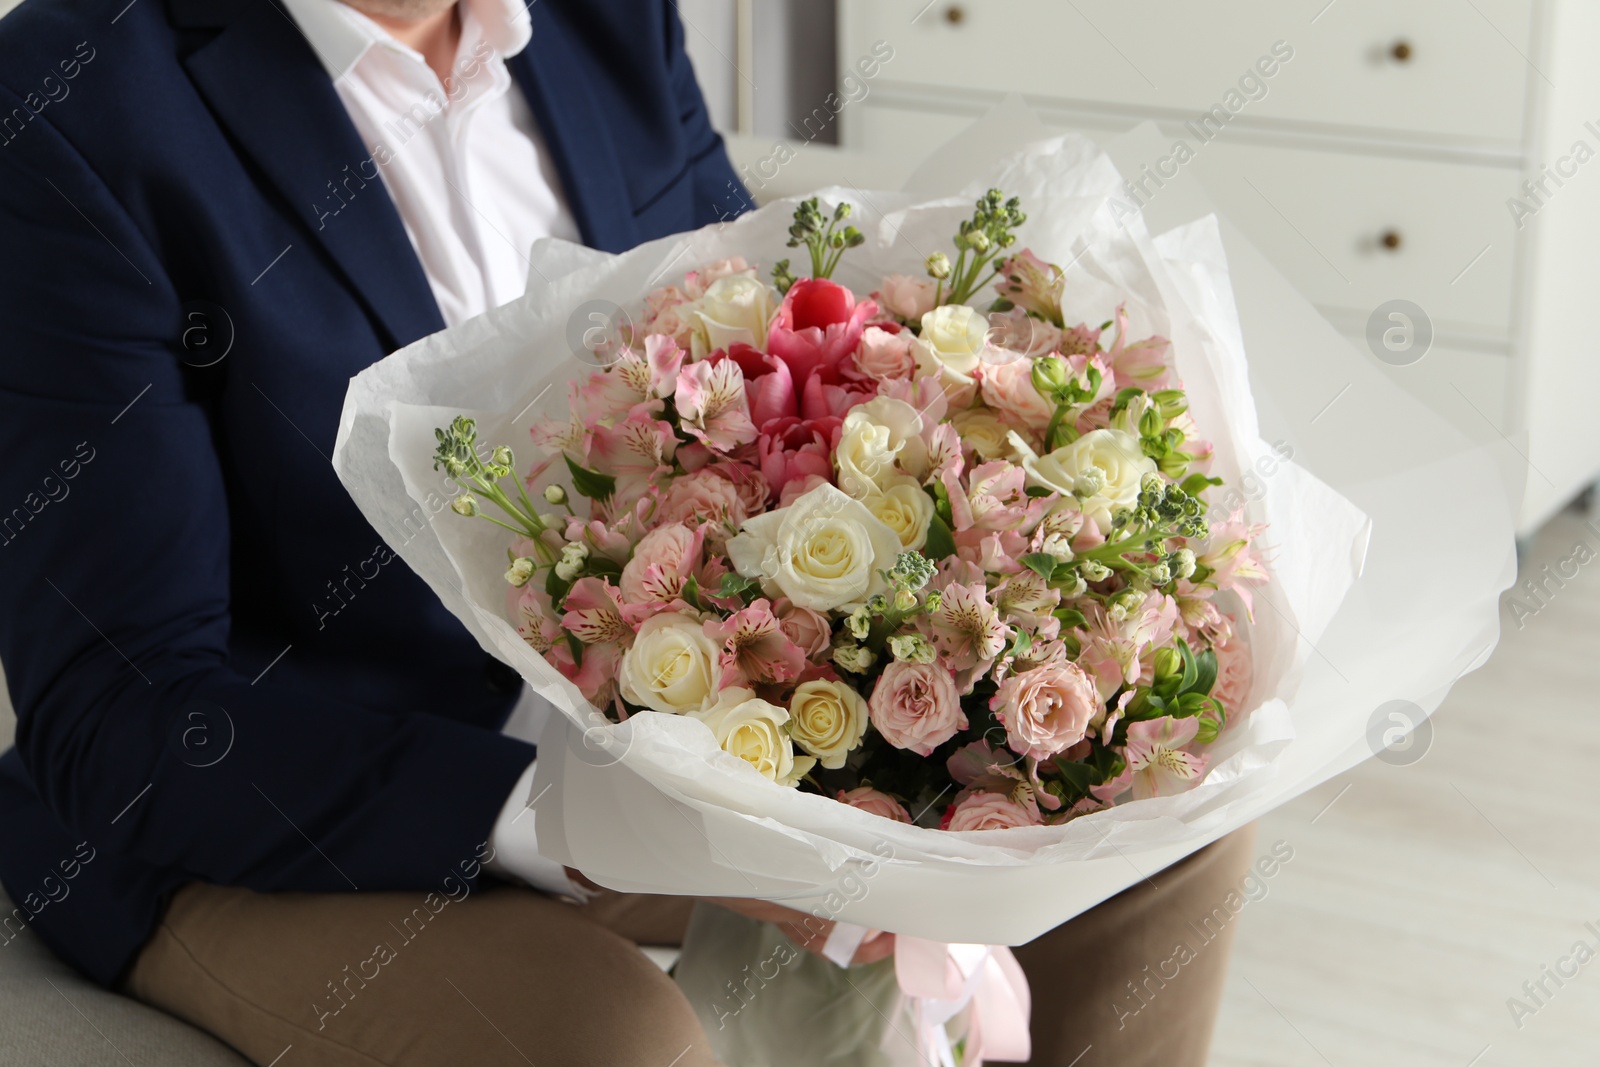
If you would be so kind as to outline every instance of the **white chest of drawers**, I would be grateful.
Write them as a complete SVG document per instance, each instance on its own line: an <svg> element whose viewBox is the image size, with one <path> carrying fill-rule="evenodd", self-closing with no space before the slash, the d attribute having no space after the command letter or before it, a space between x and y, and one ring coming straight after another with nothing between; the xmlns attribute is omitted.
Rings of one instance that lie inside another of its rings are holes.
<svg viewBox="0 0 1600 1067"><path fill-rule="evenodd" d="M1600 2L1590 0L979 0L839 0L840 70L883 40L895 50L865 94L838 114L844 148L917 160L1011 92L1020 92L1049 125L1106 136L1147 120L1198 149L1193 162L1216 202L1322 311L1363 347L1368 320L1380 305L1399 298L1420 306L1434 325L1434 345L1418 363L1385 369L1472 432L1507 435L1530 462L1521 527L1529 531L1600 477L1600 202Z"/></svg>

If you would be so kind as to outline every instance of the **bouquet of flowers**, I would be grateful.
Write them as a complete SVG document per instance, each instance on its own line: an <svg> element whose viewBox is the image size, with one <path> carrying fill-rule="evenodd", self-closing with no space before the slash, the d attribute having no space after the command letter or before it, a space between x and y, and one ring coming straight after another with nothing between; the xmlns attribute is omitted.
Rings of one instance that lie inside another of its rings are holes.
<svg viewBox="0 0 1600 1067"><path fill-rule="evenodd" d="M1064 270L1015 245L1026 218L1017 199L989 189L954 235L954 249L926 257L924 279L890 273L867 298L830 279L845 253L863 242L846 201L825 213L815 197L795 209L788 244L809 249L812 274L798 278L779 260L770 286L741 257L710 264L644 296L635 327L595 354L604 367L570 383L566 415L530 427L540 459L523 478L507 445L482 442L468 417L436 429L436 464L463 488L452 508L507 528L508 613L519 634L614 722L654 712L703 722L720 747L778 785L819 793L888 819L959 831L1058 823L1116 802L1184 791L1203 777L1209 746L1248 697L1250 587L1267 579L1252 542L1262 531L1233 513L1213 527L1206 519L1212 449L1192 419L1164 337L1133 339L1123 306L1096 327L1063 319Z"/></svg>
<svg viewBox="0 0 1600 1067"><path fill-rule="evenodd" d="M822 918L895 933L921 1056L947 1063L963 1003L1024 1007L1002 946L1026 942L1372 754L1368 722L1397 699L1428 708L1494 643L1498 593L1511 575L1511 507L1497 490L1516 458L1500 439L1475 444L1369 364L1248 247L1207 216L1153 237L1121 201L1122 179L1104 152L1082 138L1019 136L991 117L941 153L922 192L832 188L614 256L553 240L534 245L525 297L398 352L352 379L333 462L373 526L489 650L553 705L531 794L541 852L616 890L769 899ZM823 1012L828 976L750 1005L725 1003L740 963L806 968L764 932L721 930L678 966L686 990L730 1062L845 1062L892 1013L836 982L856 1011ZM1028 1029L1016 1010L969 1033L964 1057L1002 1058L999 1037ZM1475 521L1437 532L1468 498ZM779 258L786 244L810 259L798 270Z"/></svg>

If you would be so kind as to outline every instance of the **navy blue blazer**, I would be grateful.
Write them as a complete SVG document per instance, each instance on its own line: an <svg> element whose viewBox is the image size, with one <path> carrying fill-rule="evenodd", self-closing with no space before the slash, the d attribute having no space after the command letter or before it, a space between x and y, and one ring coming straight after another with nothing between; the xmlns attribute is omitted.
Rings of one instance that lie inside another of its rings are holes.
<svg viewBox="0 0 1600 1067"><path fill-rule="evenodd" d="M498 734L519 686L383 545L336 480L329 461L348 378L386 354L444 325L395 208L317 57L275 0L28 0L0 24L0 653L18 718L15 747L0 758L0 878L18 908L0 919L0 943L35 935L100 983L115 983L144 943L174 888L193 879L266 891L437 890L475 881L491 824L534 750ZM530 5L532 44L509 64L545 135L586 243L610 251L730 216L745 201L688 64L671 0L541 0Z"/></svg>

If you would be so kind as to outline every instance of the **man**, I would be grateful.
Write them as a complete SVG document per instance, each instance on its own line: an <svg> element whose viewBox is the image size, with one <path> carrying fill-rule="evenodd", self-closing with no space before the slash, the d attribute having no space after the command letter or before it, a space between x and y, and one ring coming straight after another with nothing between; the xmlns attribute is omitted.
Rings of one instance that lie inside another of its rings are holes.
<svg viewBox="0 0 1600 1067"><path fill-rule="evenodd" d="M0 927L6 940L34 931L85 974L208 1029L256 1062L413 1065L455 1063L713 1064L706 1038L677 989L633 947L681 935L687 902L601 894L576 907L552 894L587 895L538 852L522 808L535 756L515 674L489 659L362 520L328 465L347 378L398 347L522 294L533 239L558 235L612 251L731 215L740 190L696 85L669 0L43 0L28 0L0 25L0 295L6 337L0 379L0 649L18 718L16 747L0 758L0 878L20 906ZM1224 950L1216 949L1143 1010L1117 1009L1106 990L1171 954L1171 893L1154 922L1152 883L1018 951L1036 984L1036 1063L1067 1063L1094 1040L1106 1062L1137 1062L1116 1041L1170 1065L1203 1057ZM1221 896L1243 856L1237 840L1157 877L1184 885L1201 915Z"/></svg>

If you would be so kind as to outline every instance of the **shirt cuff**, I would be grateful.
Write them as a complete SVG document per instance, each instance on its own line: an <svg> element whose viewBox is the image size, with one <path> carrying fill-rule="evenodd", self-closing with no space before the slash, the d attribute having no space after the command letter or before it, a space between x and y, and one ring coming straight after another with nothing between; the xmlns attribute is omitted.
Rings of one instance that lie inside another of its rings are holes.
<svg viewBox="0 0 1600 1067"><path fill-rule="evenodd" d="M590 891L569 879L562 864L539 854L535 830L536 818L530 799L537 760L533 760L526 768L505 802L492 830L490 841L494 856L484 865L492 873L524 882L534 888L555 895L587 900Z"/></svg>

